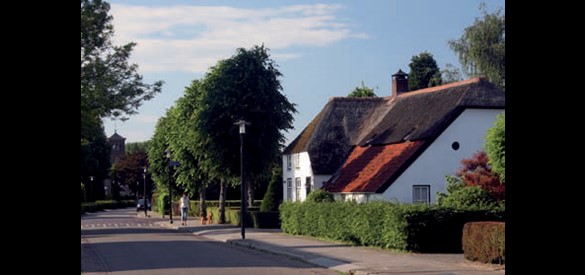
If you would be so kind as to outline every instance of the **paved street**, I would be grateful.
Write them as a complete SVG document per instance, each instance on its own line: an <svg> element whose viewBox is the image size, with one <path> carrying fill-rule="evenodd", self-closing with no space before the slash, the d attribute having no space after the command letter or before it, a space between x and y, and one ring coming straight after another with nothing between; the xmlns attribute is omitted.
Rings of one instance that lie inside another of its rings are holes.
<svg viewBox="0 0 585 275"><path fill-rule="evenodd" d="M81 217L81 262L83 274L167 274L172 275L187 274L338 274L337 272L305 263L286 257L240 247L219 242L185 232L159 227L156 222L167 221L159 217L138 218L135 209L125 209L86 214Z"/></svg>

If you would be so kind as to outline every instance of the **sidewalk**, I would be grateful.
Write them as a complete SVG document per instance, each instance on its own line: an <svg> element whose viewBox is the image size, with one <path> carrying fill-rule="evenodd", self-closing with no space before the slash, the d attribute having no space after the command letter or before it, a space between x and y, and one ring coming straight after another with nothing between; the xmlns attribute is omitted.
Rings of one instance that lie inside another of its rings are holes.
<svg viewBox="0 0 585 275"><path fill-rule="evenodd" d="M206 225L200 225L199 221L193 218L188 221L188 226L181 226L180 217L177 217L172 225L168 221L156 223L162 226L175 229L218 241L280 255L286 256L319 266L349 274L468 274L505 274L504 266L476 263L464 259L463 254L427 254L399 253L375 248L361 247L353 247L348 245L325 241L303 236L293 236L282 233L280 229L263 229L245 228L245 240L241 235L241 228L233 225L222 225L218 224Z"/></svg>

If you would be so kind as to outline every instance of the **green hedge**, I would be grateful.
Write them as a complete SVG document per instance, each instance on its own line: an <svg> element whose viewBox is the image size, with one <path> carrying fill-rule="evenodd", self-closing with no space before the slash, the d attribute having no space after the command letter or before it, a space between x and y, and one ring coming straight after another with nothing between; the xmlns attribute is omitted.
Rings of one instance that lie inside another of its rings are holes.
<svg viewBox="0 0 585 275"><path fill-rule="evenodd" d="M252 222L253 227L256 228L280 228L281 225L278 211L262 212L256 211L253 211L249 212Z"/></svg>
<svg viewBox="0 0 585 275"><path fill-rule="evenodd" d="M399 204L384 202L374 202L363 204L348 202L319 203L311 202L284 202L280 207L281 228L284 233L296 235L305 235L341 241L356 245L371 246L407 251L426 252L461 252L461 236L464 223L471 221L503 220L503 212L494 212L487 210L458 210L425 205Z"/></svg>
<svg viewBox="0 0 585 275"><path fill-rule="evenodd" d="M480 261L486 263L494 263L505 264L505 222L471 222L465 224L463 229L462 246L465 258L472 261Z"/></svg>
<svg viewBox="0 0 585 275"><path fill-rule="evenodd" d="M124 200L120 201L106 200L101 200L103 201L97 200L99 201L91 202L87 202L81 203L81 214L85 213L86 212L92 212L101 211L105 209L111 209L124 208L133 206L136 207L136 201L134 200Z"/></svg>

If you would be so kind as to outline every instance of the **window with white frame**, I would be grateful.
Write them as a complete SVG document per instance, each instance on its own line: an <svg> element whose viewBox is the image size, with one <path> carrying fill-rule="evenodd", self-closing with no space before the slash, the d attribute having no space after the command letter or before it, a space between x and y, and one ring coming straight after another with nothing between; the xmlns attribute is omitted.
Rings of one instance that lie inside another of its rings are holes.
<svg viewBox="0 0 585 275"><path fill-rule="evenodd" d="M294 157L295 169L298 170L300 169L300 152L299 154L295 154Z"/></svg>
<svg viewBox="0 0 585 275"><path fill-rule="evenodd" d="M301 182L301 178L300 177L296 177L295 180L295 199L296 201L300 201Z"/></svg>
<svg viewBox="0 0 585 275"><path fill-rule="evenodd" d="M413 203L423 203L430 204L430 185L413 185Z"/></svg>
<svg viewBox="0 0 585 275"><path fill-rule="evenodd" d="M287 178L287 201L292 201L292 180L291 178Z"/></svg>
<svg viewBox="0 0 585 275"><path fill-rule="evenodd" d="M287 161L287 169L289 172L292 168L292 156L290 155L286 155L287 159L286 157Z"/></svg>

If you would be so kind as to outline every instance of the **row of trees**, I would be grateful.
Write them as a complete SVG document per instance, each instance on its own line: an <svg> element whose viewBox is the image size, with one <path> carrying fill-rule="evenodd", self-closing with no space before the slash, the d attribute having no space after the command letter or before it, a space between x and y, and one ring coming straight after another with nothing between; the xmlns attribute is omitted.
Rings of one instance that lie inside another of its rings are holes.
<svg viewBox="0 0 585 275"><path fill-rule="evenodd" d="M463 72L467 77L483 77L497 86L505 90L505 14L501 8L492 13L488 13L483 2L480 7L484 17L476 18L473 25L465 28L462 36L458 39L448 41L448 45L457 55L462 66ZM409 65L410 69L408 80L409 82L409 90L416 90L462 80L460 70L451 64L447 64L445 70L440 70L431 53L423 52L418 55L413 56Z"/></svg>
<svg viewBox="0 0 585 275"><path fill-rule="evenodd" d="M281 93L282 87L279 79L282 75L268 53L268 49L262 45L253 47L249 49L239 48L232 57L218 62L215 66L211 67L202 79L193 80L184 93L157 123L148 152L151 174L160 191L165 192L169 170L168 160L164 155L168 149L172 154L172 160L180 162L180 166L170 171L178 187L193 195L198 193L201 201L201 212L205 213L205 194L208 186L219 184L220 217L218 222L225 223L225 204L227 185L235 186L240 184L240 139L238 127L233 124L240 119L250 123L244 136L244 168L248 190L248 206L252 206L255 182L266 181L271 177L271 171L280 161L280 154L285 140L283 132L293 128L293 113L297 113L295 106Z"/></svg>
<svg viewBox="0 0 585 275"><path fill-rule="evenodd" d="M152 99L161 89L163 83L160 81L150 84L143 82L142 77L138 72L138 65L127 62L136 43L132 42L121 46L114 45L111 40L114 35L113 19L109 12L110 6L107 2L100 0L81 0L81 109L81 137L80 160L80 177L82 182L90 183L90 177L94 177L92 183L85 185L92 189L88 193L92 201L101 197L103 189L100 183L107 177L110 166L109 155L110 151L103 125L102 119L109 117L123 120L135 113L137 109L144 101Z"/></svg>

